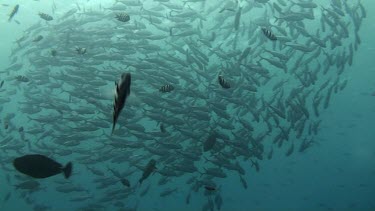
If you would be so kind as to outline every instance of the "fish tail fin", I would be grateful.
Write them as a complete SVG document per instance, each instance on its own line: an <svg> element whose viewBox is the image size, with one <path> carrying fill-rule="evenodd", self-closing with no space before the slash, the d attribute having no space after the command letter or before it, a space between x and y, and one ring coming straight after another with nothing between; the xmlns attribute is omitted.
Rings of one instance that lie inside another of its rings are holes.
<svg viewBox="0 0 375 211"><path fill-rule="evenodd" d="M278 22L281 18L276 16L274 16L275 20L274 23Z"/></svg>
<svg viewBox="0 0 375 211"><path fill-rule="evenodd" d="M117 120L117 116L115 111L114 110L113 117L113 123L112 128L111 135L113 135L116 125Z"/></svg>
<svg viewBox="0 0 375 211"><path fill-rule="evenodd" d="M111 135L113 135L115 127L115 122L112 127Z"/></svg>
<svg viewBox="0 0 375 211"><path fill-rule="evenodd" d="M256 62L259 62L265 60L266 60L266 58L260 55L259 54L260 59Z"/></svg>
<svg viewBox="0 0 375 211"><path fill-rule="evenodd" d="M70 177L72 170L72 164L70 161L62 170L66 179L68 179Z"/></svg>

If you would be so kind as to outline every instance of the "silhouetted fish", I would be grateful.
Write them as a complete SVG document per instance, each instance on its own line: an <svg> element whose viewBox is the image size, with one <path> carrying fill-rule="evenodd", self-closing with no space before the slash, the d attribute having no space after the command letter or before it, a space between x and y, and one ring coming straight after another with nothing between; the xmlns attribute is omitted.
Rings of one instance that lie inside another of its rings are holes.
<svg viewBox="0 0 375 211"><path fill-rule="evenodd" d="M112 134L113 134L115 127L116 123L121 112L125 105L127 97L130 95L131 76L130 73L125 73L121 75L121 77L120 81L115 83L116 85L116 89L114 106L113 117L113 121Z"/></svg>
<svg viewBox="0 0 375 211"><path fill-rule="evenodd" d="M62 172L64 173L65 178L69 178L71 174L72 168L72 163L70 162L64 167L59 163L43 155L35 154L31 154L33 155L27 155L14 159L13 164L16 169L20 172L24 174L28 175L34 178L45 178L53 176L58 174Z"/></svg>
<svg viewBox="0 0 375 211"><path fill-rule="evenodd" d="M140 180L139 181L140 185L143 181L143 180L147 179L156 168L156 160L152 159L148 162L148 163L144 170L144 171Z"/></svg>

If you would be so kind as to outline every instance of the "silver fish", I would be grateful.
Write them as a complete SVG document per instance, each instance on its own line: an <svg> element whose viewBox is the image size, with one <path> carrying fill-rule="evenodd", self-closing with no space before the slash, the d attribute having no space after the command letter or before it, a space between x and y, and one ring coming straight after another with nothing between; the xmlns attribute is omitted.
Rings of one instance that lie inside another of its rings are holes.
<svg viewBox="0 0 375 211"><path fill-rule="evenodd" d="M8 22L9 21L10 22L14 16L15 16L18 11L19 7L19 5L16 5L9 16Z"/></svg>

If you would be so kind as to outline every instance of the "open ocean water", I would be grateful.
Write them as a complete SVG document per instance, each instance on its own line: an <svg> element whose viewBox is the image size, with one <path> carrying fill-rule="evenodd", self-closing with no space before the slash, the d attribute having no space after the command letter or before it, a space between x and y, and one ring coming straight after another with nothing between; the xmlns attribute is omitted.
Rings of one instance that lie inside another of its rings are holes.
<svg viewBox="0 0 375 211"><path fill-rule="evenodd" d="M187 210L312 210L375 210L375 40L375 2L368 0L333 0L329 1L287 0L185 0L106 0L22 1L0 2L0 162L0 210ZM42 162L27 164L28 171L40 173L41 166L53 175L46 178L34 178L15 168L14 159L31 154L43 155L61 164L63 169L68 162L73 164L72 173L66 179L62 171L51 173L51 165ZM123 73L131 74L130 96L124 97L121 88L115 89ZM114 105L121 110L117 122L113 124ZM122 98L126 101L123 110L119 102Z"/></svg>

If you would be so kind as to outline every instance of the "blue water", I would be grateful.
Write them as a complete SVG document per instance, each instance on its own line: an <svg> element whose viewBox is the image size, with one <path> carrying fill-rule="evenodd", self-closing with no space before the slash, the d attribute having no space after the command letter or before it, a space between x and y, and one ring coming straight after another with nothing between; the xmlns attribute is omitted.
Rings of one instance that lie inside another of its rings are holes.
<svg viewBox="0 0 375 211"><path fill-rule="evenodd" d="M287 145L280 149L275 145L273 159L260 161L261 170L257 173L248 160L239 159L246 172L244 178L249 186L246 190L242 186L237 172L227 171L227 179L214 179L223 200L222 210L370 210L375 210L375 131L373 125L375 117L375 81L374 61L375 43L373 36L375 29L375 3L371 1L361 1L367 11L367 18L363 20L360 31L361 43L354 55L353 66L346 66L343 78L348 79L348 85L344 90L333 95L328 108L320 111L321 124L318 135L313 138L319 143L302 153L295 152L290 156L285 156ZM98 188L96 179L113 178L113 174L107 170L108 162L99 162L88 165L81 163L80 156L85 155L97 158L111 155L112 151L105 150L101 151L99 141L108 142L100 133L89 134L96 136L95 142L85 140L78 148L70 147L76 153L66 156L56 156L63 165L72 160L74 165L73 175L66 181L61 174L39 181L42 189L34 192L23 191L15 187L21 182L16 178L21 174L10 164L15 157L31 152L27 149L28 143L37 149L36 136L26 134L27 144L19 151L5 149L7 146L0 146L0 156L2 169L0 173L0 210L80 210L92 204L101 204L102 208L95 208L91 210L124 210L135 207L139 210L201 210L208 199L202 188L197 192L191 192L191 199L189 204L184 203L191 187L186 181L191 175L171 178L171 182L159 187L158 182L161 177L156 173L152 175L140 187L136 187L135 192L122 199L111 199L111 191L125 189L120 183L103 189ZM29 1L17 1L21 8L15 18L20 24L6 21L15 1L3 2L9 6L0 6L0 51L1 74L0 81L5 80L7 90L16 90L13 95L6 95L8 92L0 92L0 99L10 99L10 102L2 103L0 115L2 128L6 116L12 113L16 114L16 118L10 123L14 126L11 132L1 129L0 140L13 136L13 142L18 143L21 138L17 130L22 125L26 130L35 126L35 122L28 120L27 115L21 111L21 103L25 98L25 87L13 84L9 76L27 73L33 66L25 66L17 73L3 72L12 62L11 51L17 47L15 40L23 36L24 31L39 21L38 12L44 12L58 16L71 8L85 8L98 8L99 3L105 8L113 5L113 1L67 1L61 2ZM55 189L68 183L83 188L81 192L62 193ZM123 172L135 168L126 163L113 165L113 169ZM133 185L143 172L138 169L129 179ZM169 188L178 190L167 197L159 197L160 193ZM88 170L86 166L102 170L105 175L100 177ZM70 199L87 195L93 198L73 203ZM50 135L41 143L52 143L54 135ZM140 197L140 192L150 185L150 189L146 195ZM104 90L104 95L112 91L112 83ZM197 165L201 170L206 165L202 159ZM67 98L64 94L54 92L56 97ZM41 150L45 153L53 156L53 151ZM52 3L57 6L53 14ZM141 150L134 155L143 156ZM109 197L108 201L99 201L105 197ZM148 158L142 161L143 166L147 163ZM5 200L8 193L12 194L9 199ZM110 117L112 111L110 106L108 112ZM112 94L108 101L111 106ZM70 134L80 133L72 130ZM264 157L269 152L267 147ZM27 57L19 57L21 61ZM130 97L130 103L135 102ZM110 130L105 128L105 134ZM114 78L118 78L117 71ZM114 204L120 202L124 205ZM153 1L145 1L146 4ZM50 111L44 111L46 115ZM146 127L154 127L150 124Z"/></svg>

